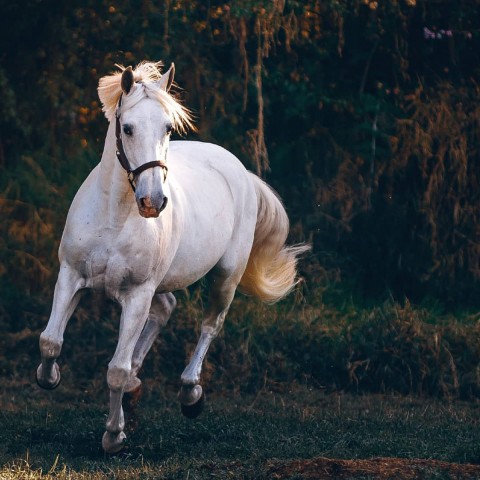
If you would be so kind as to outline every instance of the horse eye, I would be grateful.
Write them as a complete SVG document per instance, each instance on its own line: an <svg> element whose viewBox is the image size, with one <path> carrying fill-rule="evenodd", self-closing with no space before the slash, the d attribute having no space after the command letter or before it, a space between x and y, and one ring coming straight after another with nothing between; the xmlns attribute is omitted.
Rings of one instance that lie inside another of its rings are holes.
<svg viewBox="0 0 480 480"><path fill-rule="evenodd" d="M168 123L166 126L166 132L167 134L171 134L173 130L173 127L171 123Z"/></svg>
<svg viewBox="0 0 480 480"><path fill-rule="evenodd" d="M123 131L126 135L131 136L133 134L133 130L131 126L127 124L126 123L123 127Z"/></svg>

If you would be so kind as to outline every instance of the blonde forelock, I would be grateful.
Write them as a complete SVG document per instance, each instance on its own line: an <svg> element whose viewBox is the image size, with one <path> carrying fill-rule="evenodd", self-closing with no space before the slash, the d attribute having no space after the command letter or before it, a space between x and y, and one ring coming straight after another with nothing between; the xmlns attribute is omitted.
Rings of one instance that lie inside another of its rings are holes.
<svg viewBox="0 0 480 480"><path fill-rule="evenodd" d="M184 134L189 129L195 130L191 112L169 93L159 87L158 82L162 77L161 70L163 66L163 62L141 62L133 71L134 79L136 83L142 83L144 94L150 98L158 100L170 118L173 126L179 133ZM121 82L122 74L125 69L122 65L117 65L121 70L100 78L98 89L98 94L106 117L110 122L114 119L117 106L120 96L122 93Z"/></svg>

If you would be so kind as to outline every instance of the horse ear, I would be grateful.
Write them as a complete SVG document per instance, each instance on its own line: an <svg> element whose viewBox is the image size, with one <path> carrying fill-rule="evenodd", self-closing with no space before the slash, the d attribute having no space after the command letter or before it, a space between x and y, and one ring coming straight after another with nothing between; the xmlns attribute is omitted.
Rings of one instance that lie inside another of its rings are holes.
<svg viewBox="0 0 480 480"><path fill-rule="evenodd" d="M175 69L174 63L172 63L171 66L168 71L164 73L158 83L160 87L168 93L172 85L174 77Z"/></svg>
<svg viewBox="0 0 480 480"><path fill-rule="evenodd" d="M121 79L121 87L124 93L127 94L129 93L134 83L134 78L132 68L133 67L129 66L123 71Z"/></svg>

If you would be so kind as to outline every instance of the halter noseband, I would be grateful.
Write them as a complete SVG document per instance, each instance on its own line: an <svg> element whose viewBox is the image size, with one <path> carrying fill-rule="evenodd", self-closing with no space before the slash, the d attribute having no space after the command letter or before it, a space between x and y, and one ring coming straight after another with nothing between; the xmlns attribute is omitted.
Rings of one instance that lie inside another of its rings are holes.
<svg viewBox="0 0 480 480"><path fill-rule="evenodd" d="M127 173L127 177L134 193L136 189L135 184L136 177L145 170L156 167L162 167L164 174L164 181L166 180L168 171L167 165L163 162L159 160L151 161L141 165L137 168L132 170L128 159L125 153L121 136L120 111L123 93L120 96L116 113L116 154L120 164Z"/></svg>

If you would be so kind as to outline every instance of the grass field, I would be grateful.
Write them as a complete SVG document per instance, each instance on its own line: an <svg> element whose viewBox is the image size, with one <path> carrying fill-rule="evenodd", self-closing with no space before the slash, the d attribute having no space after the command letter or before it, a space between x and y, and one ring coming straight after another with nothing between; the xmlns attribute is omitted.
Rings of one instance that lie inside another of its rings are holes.
<svg viewBox="0 0 480 480"><path fill-rule="evenodd" d="M106 367L116 346L118 311L93 295L81 305L68 328L61 357L62 382L58 389L49 393L37 387L32 376L39 362L38 337L48 317L17 324L11 323L0 339L1 416L0 425L0 480L47 479L253 479L480 479L480 318L478 313L457 315L390 301L378 306L360 308L349 301L341 305L310 295L309 302L302 296L270 308L241 297L236 299L224 330L209 351L202 377L207 395L207 406L201 417L193 421L182 417L176 396L180 375L198 337L199 320L202 315L202 296L197 291L181 293L179 307L147 357L141 376L145 380L144 393L135 418L127 425L128 442L124 451L115 457L105 455L100 447L108 409Z"/></svg>
<svg viewBox="0 0 480 480"><path fill-rule="evenodd" d="M105 456L100 447L107 410L107 390L102 388L97 392L85 391L68 382L52 392L45 392L29 381L9 383L3 386L0 398L2 405L0 436L0 479L38 479L42 478L77 479L213 479L241 478L256 479L348 478L359 479L396 478L403 479L426 478L480 478L479 402L445 401L388 395L356 395L326 394L320 390L297 385L288 390L265 388L252 395L239 395L229 391L208 395L206 408L201 417L192 421L182 417L172 388L165 388L149 380L137 411L135 431L127 428L128 442L125 451L115 457Z"/></svg>
<svg viewBox="0 0 480 480"><path fill-rule="evenodd" d="M38 336L46 320L5 333L0 340L1 409L0 432L0 480L47 479L248 479L480 479L480 367L480 325L478 313L460 316L440 315L435 311L392 302L377 307L360 309L351 303L342 308L318 301L307 303L301 299L269 308L239 297L224 329L209 353L202 376L207 395L207 406L202 416L194 421L182 418L176 396L180 374L198 336L198 320L201 316L202 296L184 298L171 321L157 341L143 368L144 394L135 416L126 427L128 441L124 451L115 457L105 455L100 447L108 409L106 366L114 350L117 334L115 311L101 310L94 296L83 305L70 323L61 357L62 383L56 391L46 392L37 387L32 377L39 360Z"/></svg>

